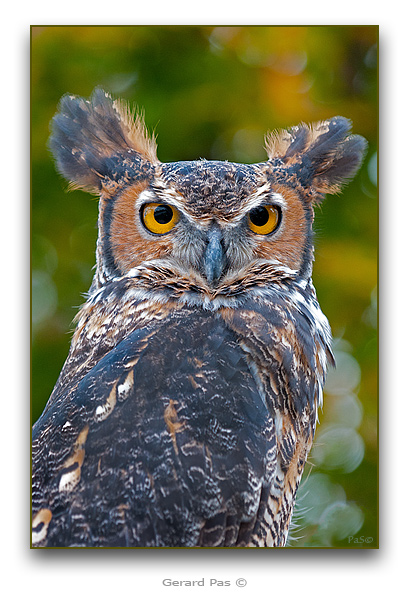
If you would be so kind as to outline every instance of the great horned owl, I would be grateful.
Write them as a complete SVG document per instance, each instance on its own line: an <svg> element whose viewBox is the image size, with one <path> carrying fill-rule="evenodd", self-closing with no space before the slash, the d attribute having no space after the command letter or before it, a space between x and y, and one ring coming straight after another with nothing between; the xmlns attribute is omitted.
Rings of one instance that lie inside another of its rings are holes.
<svg viewBox="0 0 409 594"><path fill-rule="evenodd" d="M330 327L319 306L311 279L313 258L312 229L314 206L356 173L367 145L362 137L350 134L350 121L340 117L271 134L266 138L268 161L251 165L207 160L161 163L141 118L132 116L126 105L97 88L89 100L66 94L53 121L50 145L60 172L74 186L100 195L95 275L85 304L79 312L68 358L44 411L33 430L33 478L32 483L33 545L51 547L202 547L285 546L299 481L312 443L328 363L332 363Z"/></svg>

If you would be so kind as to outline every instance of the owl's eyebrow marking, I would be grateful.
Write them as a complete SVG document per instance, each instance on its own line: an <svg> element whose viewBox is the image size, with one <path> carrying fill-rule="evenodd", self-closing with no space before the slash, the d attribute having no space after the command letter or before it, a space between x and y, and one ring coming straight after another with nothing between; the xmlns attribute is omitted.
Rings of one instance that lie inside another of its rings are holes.
<svg viewBox="0 0 409 594"><path fill-rule="evenodd" d="M149 189L145 189L140 193L138 198L135 204L139 206L142 202L149 201L153 201L157 200L158 196L151 190Z"/></svg>
<svg viewBox="0 0 409 594"><path fill-rule="evenodd" d="M284 211L287 207L287 202L282 195L282 194L276 192L272 192L269 197L270 198L272 199L272 203L275 205L280 206Z"/></svg>
<svg viewBox="0 0 409 594"><path fill-rule="evenodd" d="M282 194L273 190L270 182L266 182L261 186L253 193L249 197L250 201L254 201L256 206L260 205L267 202L270 204L273 203L283 208L286 208L287 203Z"/></svg>
<svg viewBox="0 0 409 594"><path fill-rule="evenodd" d="M282 194L272 191L270 184L267 183L261 186L243 202L242 209L235 216L231 217L230 222L236 223L244 219L252 209L265 204L273 204L279 206L284 212L287 208L287 202Z"/></svg>
<svg viewBox="0 0 409 594"><path fill-rule="evenodd" d="M184 206L181 196L172 188L167 187L161 180L155 180L159 183L152 185L152 189L148 188L142 191L135 202L135 209L139 209L145 202L161 202L172 205L180 211L188 220L196 225L201 222L196 220Z"/></svg>
<svg viewBox="0 0 409 594"><path fill-rule="evenodd" d="M164 187L160 186L153 186L153 188L148 188L142 191L139 195L135 203L135 205L137 208L146 202L155 202L162 201L172 205L184 212L183 207L181 203L181 197L171 188Z"/></svg>

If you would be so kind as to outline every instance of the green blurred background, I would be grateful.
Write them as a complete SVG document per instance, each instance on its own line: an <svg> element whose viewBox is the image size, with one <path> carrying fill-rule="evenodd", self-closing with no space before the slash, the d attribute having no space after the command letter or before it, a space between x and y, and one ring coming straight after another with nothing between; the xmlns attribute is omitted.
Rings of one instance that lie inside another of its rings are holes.
<svg viewBox="0 0 409 594"><path fill-rule="evenodd" d="M50 122L61 96L67 92L88 97L97 85L144 108L147 127L156 134L160 161L192 160L200 157L251 163L265 160L263 135L269 130L341 115L352 119L355 132L366 136L370 146L362 170L340 196L330 196L316 212L316 254L314 281L321 306L333 329L337 369L329 374L317 436L298 497L296 522L289 545L296 547L377 547L378 541L377 358L377 250L378 226L377 173L378 103L377 47L378 26L221 27L202 26L62 27L33 27L31 32L32 278L32 422L38 418L50 394L68 352L74 316L92 280L97 232L97 199L78 191L66 193L67 184L57 175L46 147Z"/></svg>

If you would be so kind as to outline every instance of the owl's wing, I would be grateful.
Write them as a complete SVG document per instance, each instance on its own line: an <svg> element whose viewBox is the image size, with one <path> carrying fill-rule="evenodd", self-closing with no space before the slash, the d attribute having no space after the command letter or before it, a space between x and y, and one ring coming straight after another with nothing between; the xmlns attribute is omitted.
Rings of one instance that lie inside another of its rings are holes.
<svg viewBox="0 0 409 594"><path fill-rule="evenodd" d="M204 311L184 309L155 324L134 331L101 360L71 391L55 401L33 428L33 544L39 546L125 546L148 547L203 546L247 546L255 527L263 517L275 470L276 445L274 424L247 364L246 356L238 344L233 333L221 318Z"/></svg>
<svg viewBox="0 0 409 594"><path fill-rule="evenodd" d="M271 297L266 299L258 297L251 298L244 302L240 309L226 308L222 314L229 328L234 331L238 342L245 351L261 392L265 395L267 406L274 421L277 450L274 479L268 498L264 521L259 524L254 541L262 543L258 546L283 546L286 540L297 490L313 440L319 407L322 402L322 394L327 364L333 363L331 348L331 335L328 322L320 309L311 285L293 294L271 287Z"/></svg>

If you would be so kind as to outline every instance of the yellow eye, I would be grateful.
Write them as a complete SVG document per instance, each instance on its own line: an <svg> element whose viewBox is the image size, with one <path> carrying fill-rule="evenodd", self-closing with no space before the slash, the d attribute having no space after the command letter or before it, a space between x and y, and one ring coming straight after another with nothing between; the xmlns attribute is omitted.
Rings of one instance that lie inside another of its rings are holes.
<svg viewBox="0 0 409 594"><path fill-rule="evenodd" d="M257 234L268 235L277 229L281 221L281 211L278 206L270 205L265 206L259 206L251 210L248 214L248 221L250 229Z"/></svg>
<svg viewBox="0 0 409 594"><path fill-rule="evenodd" d="M149 203L145 205L144 204L141 215L142 221L145 227L151 232L157 234L164 234L170 231L176 224L179 218L179 214L176 208L168 204L154 203Z"/></svg>

